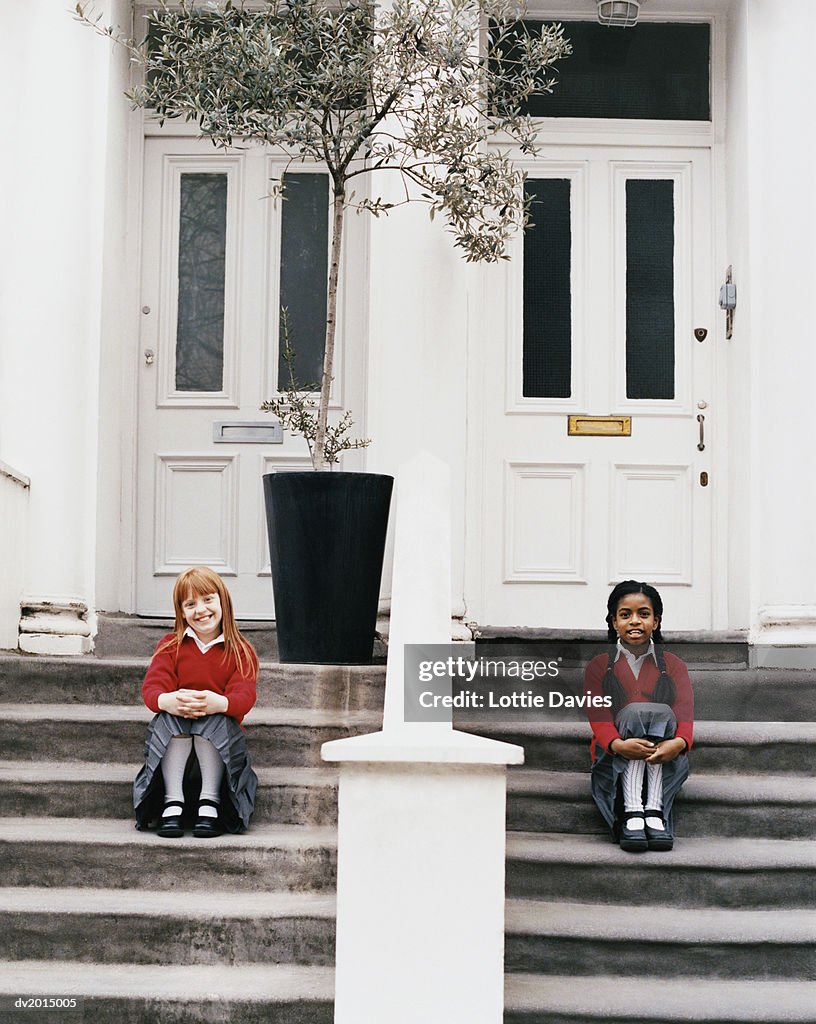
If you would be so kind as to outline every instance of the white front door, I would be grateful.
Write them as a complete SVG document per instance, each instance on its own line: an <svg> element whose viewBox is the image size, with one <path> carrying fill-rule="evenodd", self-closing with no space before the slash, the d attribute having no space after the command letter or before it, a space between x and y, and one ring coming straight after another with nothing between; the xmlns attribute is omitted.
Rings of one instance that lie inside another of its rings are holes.
<svg viewBox="0 0 816 1024"><path fill-rule="evenodd" d="M190 565L207 564L225 577L240 618L274 618L262 491L262 474L272 471L311 468L304 440L272 436L275 418L258 410L262 401L276 394L279 377L279 309L287 305L291 345L302 362L298 378L305 384L319 379L329 224L327 176L318 168L290 167L286 202L270 200L270 179L279 178L283 164L259 146L223 153L196 139L158 137L146 139L143 214L136 533L137 543L136 610L142 614L168 613L174 576ZM344 327L360 313L341 296L338 367L333 389L333 408L352 407L359 426L362 415L358 347L352 354L343 347ZM360 244L352 222L345 250Z"/></svg>
<svg viewBox="0 0 816 1024"><path fill-rule="evenodd" d="M621 579L634 578L655 584L664 596L666 629L710 629L712 612L712 493L725 485L712 460L719 415L711 384L717 291L712 270L711 156L707 150L596 147L546 148L546 158L529 165L533 226L519 242L511 262L488 275L486 328L479 353L481 393L471 481L478 505L468 562L472 572L468 616L486 625L603 629L608 590Z"/></svg>

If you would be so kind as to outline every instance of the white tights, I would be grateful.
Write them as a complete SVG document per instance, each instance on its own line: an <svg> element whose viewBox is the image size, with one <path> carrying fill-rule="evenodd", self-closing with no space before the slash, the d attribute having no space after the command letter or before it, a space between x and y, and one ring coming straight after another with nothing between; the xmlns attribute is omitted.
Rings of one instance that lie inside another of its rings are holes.
<svg viewBox="0 0 816 1024"><path fill-rule="evenodd" d="M199 763L202 781L200 799L220 802L220 785L223 772L223 762L216 748L207 740L200 736L177 736L170 741L161 762L165 791L165 803L175 802L183 805L183 777L186 764L193 746ZM217 813L215 808L205 807L200 809L202 814L216 817ZM179 814L178 810L170 808L169 814Z"/></svg>
<svg viewBox="0 0 816 1024"><path fill-rule="evenodd" d="M622 779L625 814L646 815L646 822L651 828L662 829L662 818L663 798L662 794L663 778L663 769L661 764L648 764L643 760L628 760L624 768ZM644 812L643 797L643 788L644 772L646 776L646 809ZM643 825L634 820L632 827L640 829Z"/></svg>

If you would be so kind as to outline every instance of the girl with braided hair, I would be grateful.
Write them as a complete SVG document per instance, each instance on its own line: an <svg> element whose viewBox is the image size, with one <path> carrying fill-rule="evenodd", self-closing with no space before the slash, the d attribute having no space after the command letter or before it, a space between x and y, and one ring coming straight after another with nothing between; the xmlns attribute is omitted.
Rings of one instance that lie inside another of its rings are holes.
<svg viewBox="0 0 816 1024"><path fill-rule="evenodd" d="M591 791L596 804L621 848L628 851L669 850L673 847L672 804L688 774L688 753L693 741L693 695L687 667L681 659L664 650L661 629L663 606L658 590L648 584L627 579L614 587L607 602L608 652L594 657L586 667L585 686L595 697L606 697L608 707L593 708L589 713L593 733L592 748Z"/></svg>

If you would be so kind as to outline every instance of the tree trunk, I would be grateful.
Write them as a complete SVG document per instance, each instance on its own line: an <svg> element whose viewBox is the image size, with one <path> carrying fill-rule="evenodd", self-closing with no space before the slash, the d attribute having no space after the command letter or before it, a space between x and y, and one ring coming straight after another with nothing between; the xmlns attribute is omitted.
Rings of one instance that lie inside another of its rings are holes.
<svg viewBox="0 0 816 1024"><path fill-rule="evenodd" d="M325 346L313 460L315 469L320 472L331 468L325 457L325 448L329 401L333 374L333 366L336 329L338 284L344 220L344 192L335 190L333 197L333 224L327 297Z"/></svg>

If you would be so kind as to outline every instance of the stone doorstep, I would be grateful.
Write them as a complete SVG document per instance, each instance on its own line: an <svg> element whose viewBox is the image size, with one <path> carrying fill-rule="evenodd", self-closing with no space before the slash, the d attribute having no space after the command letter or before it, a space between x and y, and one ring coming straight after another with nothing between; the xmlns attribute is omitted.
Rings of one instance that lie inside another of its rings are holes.
<svg viewBox="0 0 816 1024"><path fill-rule="evenodd" d="M161 638L173 629L174 621L170 618L104 613L98 613L97 635L94 639L94 655L103 658L115 658L126 657L149 658ZM238 625L241 631L253 645L262 660L278 661L278 649L276 629L274 620L239 620ZM381 633L377 632L374 637L373 662L385 661L387 646Z"/></svg>

